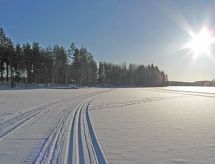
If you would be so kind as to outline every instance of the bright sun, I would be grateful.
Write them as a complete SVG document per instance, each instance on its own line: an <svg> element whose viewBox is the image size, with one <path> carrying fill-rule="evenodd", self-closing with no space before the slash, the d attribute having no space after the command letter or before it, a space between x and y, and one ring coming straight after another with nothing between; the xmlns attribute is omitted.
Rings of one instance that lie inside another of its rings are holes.
<svg viewBox="0 0 215 164"><path fill-rule="evenodd" d="M196 33L192 32L191 37L191 41L186 44L185 46L186 48L191 50L191 51L195 57L202 55L210 55L211 53L211 45L215 43L215 39L212 35L212 34L208 29L204 27L199 33Z"/></svg>

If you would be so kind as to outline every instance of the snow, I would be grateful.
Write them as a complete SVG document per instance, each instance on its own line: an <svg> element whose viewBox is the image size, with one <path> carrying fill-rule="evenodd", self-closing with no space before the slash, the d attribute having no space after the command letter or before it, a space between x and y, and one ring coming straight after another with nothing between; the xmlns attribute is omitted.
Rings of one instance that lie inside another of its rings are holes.
<svg viewBox="0 0 215 164"><path fill-rule="evenodd" d="M87 123L83 124L86 126L91 126L90 120L81 115L81 112L87 111L89 107L76 108L79 106L83 106L83 101L103 92L108 89L99 89L93 88L89 89L80 89L76 90L68 89L44 89L22 90L6 90L0 91L0 114L1 118L0 123L0 164L15 163L67 163L72 161L67 161L73 155L68 154L69 150L67 149L74 149L67 146L71 144L70 141L77 144L84 137L84 132L82 123L76 127L75 131L81 131L77 139L73 141L70 136L74 136L74 132L70 133L71 129L70 125L73 120L77 120L74 116L75 113L83 117L82 122L87 120ZM92 151L101 149L98 147L94 148L91 144L95 145L98 141L91 142L92 134L94 134L93 130L88 129L89 136L86 132L85 140L91 141L88 146L93 147ZM104 155L100 153L100 156L90 156L89 160L98 160ZM86 160L86 155L82 155L77 154L78 159ZM79 163L79 160L74 160L73 163ZM80 150L83 147L79 147Z"/></svg>
<svg viewBox="0 0 215 164"><path fill-rule="evenodd" d="M162 89L165 89L174 91L178 91L191 92L204 93L208 94L210 93L215 94L215 87L203 87L193 86L195 87L183 86L185 87L179 86L181 87L167 87Z"/></svg>
<svg viewBox="0 0 215 164"><path fill-rule="evenodd" d="M183 163L187 163L191 164L202 163L215 163L215 120L214 122L215 114L215 107L214 95L209 94L210 97L201 94L195 93L195 95L186 92L171 92L167 91L162 88L151 88L145 89L137 88L135 89L117 89L96 98L96 99L91 105L91 114L95 130L98 138L110 163L115 164L150 163L162 164ZM192 91L195 89L191 88L189 89Z"/></svg>
<svg viewBox="0 0 215 164"><path fill-rule="evenodd" d="M71 89L37 89L15 90L0 90L0 164L17 163L104 163L119 164L154 163L158 164L187 163L191 164L200 163L215 163L215 119L215 89L203 87L166 87L164 88L131 88L107 89L97 88Z"/></svg>

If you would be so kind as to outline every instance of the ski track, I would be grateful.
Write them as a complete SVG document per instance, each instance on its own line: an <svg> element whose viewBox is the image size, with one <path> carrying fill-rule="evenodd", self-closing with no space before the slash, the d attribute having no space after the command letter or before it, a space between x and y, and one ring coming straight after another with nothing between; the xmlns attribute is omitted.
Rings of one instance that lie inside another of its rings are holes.
<svg viewBox="0 0 215 164"><path fill-rule="evenodd" d="M37 157L33 163L37 164L42 163L60 163L60 157L62 150L62 146L64 142L63 140L65 137L65 130L69 115L70 115L70 111L66 111L64 115L58 122L56 126L47 138L40 152Z"/></svg>
<svg viewBox="0 0 215 164"><path fill-rule="evenodd" d="M23 124L32 118L40 114L46 110L47 110L47 108L51 106L56 105L65 101L66 100L59 100L40 107L36 108L35 109L23 112L12 117L7 119L0 123L0 139L17 128L21 125Z"/></svg>
<svg viewBox="0 0 215 164"><path fill-rule="evenodd" d="M89 105L92 100L92 98L91 98L82 102L76 109L73 120L71 126L71 130L70 135L71 133L70 140L69 144L70 142L68 153L69 154L68 158L67 163L84 164L84 163L89 164L104 164L109 163L101 147L93 129L92 125L88 111L89 109Z"/></svg>
<svg viewBox="0 0 215 164"><path fill-rule="evenodd" d="M88 111L88 108L92 98L87 98L76 107L73 115L71 111L65 112L64 116L60 119L54 129L47 138L40 152L36 158L33 163L37 164L46 163L60 163L64 160L64 163L85 164L108 164L108 160L106 158L93 129ZM69 146L66 152L66 160L61 159L63 150L64 142L66 138L66 131L69 124L69 120L73 120L70 128L69 139L67 143ZM28 157L24 160L24 163L28 163Z"/></svg>
<svg viewBox="0 0 215 164"><path fill-rule="evenodd" d="M186 96L199 96L209 98L215 98L215 94L213 93L174 90L162 89L145 89L150 91L174 94L178 94L178 96L167 97L163 96L159 97L152 97L136 99L128 101L102 104L89 107L90 104L96 96L110 91L106 91L90 93L75 97L71 102L71 98L66 98L32 109L19 112L15 114L9 113L2 113L0 116L0 142L6 138L9 140L8 136L14 132L19 131L19 129L25 125L32 126L40 121L43 117L54 109L60 109L53 127L49 128L50 132L43 139L42 143L39 148L35 145L32 150L23 156L20 163L50 164L66 163L71 164L104 164L109 163L93 128L90 117L89 110L105 109L111 109L117 107L123 107L138 104L164 100L169 99L183 98Z"/></svg>
<svg viewBox="0 0 215 164"><path fill-rule="evenodd" d="M53 109L57 108L61 108L64 103L70 106L69 108L67 105L66 109L62 108L57 119L54 127L49 130L51 130L47 137L45 137L42 145L39 151L37 147L33 147L31 152L29 152L22 157L18 163L32 163L39 164L56 163L93 164L104 164L108 163L108 162L101 147L93 129L88 111L89 104L93 100L92 96L103 93L103 92L92 93L80 96L75 97L72 102L70 98L63 99L56 101L50 103L30 110L29 109L15 114L1 114L0 131L0 141L8 138L7 135L11 134L13 137L13 132L19 131L19 129L25 125L32 126L38 122ZM35 149L38 150L35 153Z"/></svg>

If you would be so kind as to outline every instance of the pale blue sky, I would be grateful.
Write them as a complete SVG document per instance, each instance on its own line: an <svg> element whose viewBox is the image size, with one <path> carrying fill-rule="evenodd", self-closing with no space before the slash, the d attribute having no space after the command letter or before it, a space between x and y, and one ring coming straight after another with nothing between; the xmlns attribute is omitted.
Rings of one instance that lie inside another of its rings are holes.
<svg viewBox="0 0 215 164"><path fill-rule="evenodd" d="M215 30L215 1L211 0L130 0L0 0L0 26L5 29L9 37L11 37L15 43L20 42L20 43L37 41L43 46L53 45L57 43L66 47L68 47L71 42L75 42L79 46L84 46L91 51L97 61L103 60L118 63L125 62L134 62L140 64L153 64L157 65L169 75L169 80L193 81L198 80L213 79L215 76L215 62L214 57L201 56L194 61L191 54L186 50L180 50L181 45L190 40L189 36L183 29L185 22L189 24L193 30L199 31L202 26L206 24L213 30Z"/></svg>

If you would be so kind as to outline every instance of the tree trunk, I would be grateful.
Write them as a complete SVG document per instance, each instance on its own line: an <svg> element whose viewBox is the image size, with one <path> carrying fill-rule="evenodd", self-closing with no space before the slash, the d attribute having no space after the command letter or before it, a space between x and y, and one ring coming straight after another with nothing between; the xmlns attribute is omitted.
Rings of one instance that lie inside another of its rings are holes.
<svg viewBox="0 0 215 164"><path fill-rule="evenodd" d="M9 79L9 64L6 64L6 80L8 83Z"/></svg>
<svg viewBox="0 0 215 164"><path fill-rule="evenodd" d="M0 72L1 76L0 74L1 77L1 81L3 85L3 70L1 68L1 74Z"/></svg>

